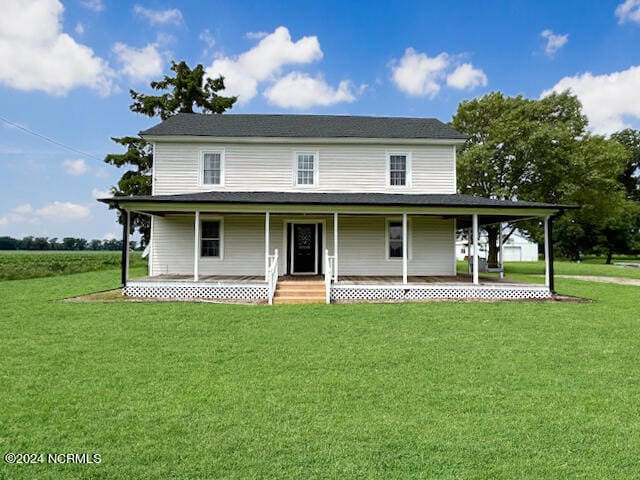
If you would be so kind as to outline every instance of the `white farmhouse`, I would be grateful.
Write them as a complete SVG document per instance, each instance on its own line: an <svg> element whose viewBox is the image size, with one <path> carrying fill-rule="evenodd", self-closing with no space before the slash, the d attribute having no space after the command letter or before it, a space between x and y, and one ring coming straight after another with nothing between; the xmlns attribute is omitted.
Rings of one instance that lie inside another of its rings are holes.
<svg viewBox="0 0 640 480"><path fill-rule="evenodd" d="M123 269L123 294L146 297L203 298L220 300L268 302L410 300L437 298L547 298L553 290L552 262L547 262L547 285L526 285L481 278L476 267L472 276L456 274L456 229L473 228L476 245L479 226L541 216L550 232L553 216L562 211L563 206L530 202L511 202L456 194L456 147L465 141L465 137L437 119L299 115L178 114L140 133L154 148L153 190L150 196L109 198L100 201L116 205L127 219L131 211L151 217L151 243L148 278L128 279L126 264ZM124 245L128 244L129 229L124 228ZM547 258L552 258L551 244L547 242Z"/></svg>

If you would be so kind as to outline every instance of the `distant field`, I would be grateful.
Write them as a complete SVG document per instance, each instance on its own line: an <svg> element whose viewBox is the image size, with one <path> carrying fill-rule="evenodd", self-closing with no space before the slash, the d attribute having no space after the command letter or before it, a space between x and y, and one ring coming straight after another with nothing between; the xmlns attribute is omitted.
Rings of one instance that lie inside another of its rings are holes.
<svg viewBox="0 0 640 480"><path fill-rule="evenodd" d="M36 278L112 269L119 268L121 259L121 252L104 251L0 251L0 281ZM142 260L139 252L131 252L131 266L142 266L146 263Z"/></svg>

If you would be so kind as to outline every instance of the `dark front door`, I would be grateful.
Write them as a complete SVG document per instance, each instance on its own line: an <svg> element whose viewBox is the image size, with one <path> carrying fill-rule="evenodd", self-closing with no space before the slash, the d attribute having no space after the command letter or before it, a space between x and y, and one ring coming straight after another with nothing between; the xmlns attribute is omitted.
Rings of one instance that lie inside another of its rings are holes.
<svg viewBox="0 0 640 480"><path fill-rule="evenodd" d="M293 224L292 235L292 239L293 273L298 273L315 274L317 266L317 224Z"/></svg>

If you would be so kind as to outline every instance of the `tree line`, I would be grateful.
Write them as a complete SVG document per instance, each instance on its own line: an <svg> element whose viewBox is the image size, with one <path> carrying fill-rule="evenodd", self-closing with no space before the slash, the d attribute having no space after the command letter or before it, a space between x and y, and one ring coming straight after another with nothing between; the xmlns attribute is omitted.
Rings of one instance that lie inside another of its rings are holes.
<svg viewBox="0 0 640 480"><path fill-rule="evenodd" d="M82 238L66 237L61 240L57 238L27 236L21 239L17 239L9 236L2 236L0 239L0 250L18 250L41 251L118 251L122 249L122 240L112 239L106 239L102 240L98 239L89 240ZM130 242L130 249L135 249L137 245L135 241Z"/></svg>

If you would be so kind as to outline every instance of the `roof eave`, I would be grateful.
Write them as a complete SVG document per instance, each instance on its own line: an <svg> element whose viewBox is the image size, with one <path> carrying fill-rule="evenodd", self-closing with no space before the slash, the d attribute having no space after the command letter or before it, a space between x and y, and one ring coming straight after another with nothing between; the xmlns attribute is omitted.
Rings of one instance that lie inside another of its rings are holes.
<svg viewBox="0 0 640 480"><path fill-rule="evenodd" d="M203 135L168 135L148 134L141 130L139 136L149 142L194 143L262 143L280 144L284 143L293 144L376 144L437 145L460 145L467 141L463 138L401 138L397 137L387 138L352 137L267 137L245 136L226 137Z"/></svg>

